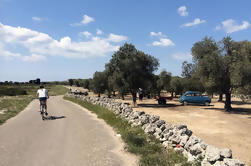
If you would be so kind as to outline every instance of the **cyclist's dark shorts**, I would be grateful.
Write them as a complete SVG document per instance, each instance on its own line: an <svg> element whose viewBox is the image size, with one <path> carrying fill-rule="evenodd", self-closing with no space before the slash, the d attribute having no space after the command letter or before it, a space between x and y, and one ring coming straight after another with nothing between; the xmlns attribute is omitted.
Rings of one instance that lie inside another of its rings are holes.
<svg viewBox="0 0 251 166"><path fill-rule="evenodd" d="M41 101L46 101L47 99L47 97L42 97L38 99Z"/></svg>

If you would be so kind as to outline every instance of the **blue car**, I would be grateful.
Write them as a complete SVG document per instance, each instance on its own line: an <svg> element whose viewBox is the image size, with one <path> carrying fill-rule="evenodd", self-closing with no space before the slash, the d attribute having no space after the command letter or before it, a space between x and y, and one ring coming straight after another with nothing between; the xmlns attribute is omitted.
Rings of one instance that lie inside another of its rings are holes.
<svg viewBox="0 0 251 166"><path fill-rule="evenodd" d="M199 104L203 104L207 106L210 105L211 101L211 100L212 99L207 96L202 96L201 92L193 91L188 91L186 92L181 96L179 100L183 105L187 105L188 103Z"/></svg>

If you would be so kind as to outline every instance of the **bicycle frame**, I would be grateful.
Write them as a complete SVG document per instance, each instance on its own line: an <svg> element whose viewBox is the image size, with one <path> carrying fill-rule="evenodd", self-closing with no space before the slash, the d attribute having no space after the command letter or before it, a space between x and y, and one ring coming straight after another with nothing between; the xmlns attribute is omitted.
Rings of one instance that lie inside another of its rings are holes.
<svg viewBox="0 0 251 166"><path fill-rule="evenodd" d="M43 121L45 119L44 115L46 111L46 101L40 101L40 108L42 119Z"/></svg>

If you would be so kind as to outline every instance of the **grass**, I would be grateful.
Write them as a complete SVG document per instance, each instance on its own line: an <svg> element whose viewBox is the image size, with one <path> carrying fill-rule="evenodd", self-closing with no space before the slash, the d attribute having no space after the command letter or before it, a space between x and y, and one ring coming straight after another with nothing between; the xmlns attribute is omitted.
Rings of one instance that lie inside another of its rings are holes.
<svg viewBox="0 0 251 166"><path fill-rule="evenodd" d="M117 116L111 111L98 105L95 105L89 102L84 101L70 97L65 96L64 99L71 101L80 105L84 107L93 113L97 114L98 118L104 119L106 123L113 127L116 132L120 134L123 140L126 144L126 149L127 151L139 156L140 160L139 161L139 166L173 166L178 163L180 166L194 166L201 165L198 163L189 163L185 157L180 153L176 152L171 149L166 150L161 144L154 136L145 134L141 128L137 127L133 127L125 120Z"/></svg>
<svg viewBox="0 0 251 166"><path fill-rule="evenodd" d="M6 111L2 114L0 114L0 125L2 124L8 119L16 115L20 112L29 104L32 99L32 96L27 96L21 95L23 96L18 96L8 97L0 99L0 110L4 110Z"/></svg>
<svg viewBox="0 0 251 166"><path fill-rule="evenodd" d="M0 86L0 93L3 92L0 96L0 111L1 113L4 109L4 113L0 114L0 125L4 123L8 119L15 116L16 115L24 109L36 96L36 92L39 87L38 85L25 85L19 86L10 85L6 86ZM68 91L68 89L60 85L48 85L44 86L48 89L50 96L63 95ZM20 95L20 91L25 91L25 95ZM12 89L11 93L8 92ZM12 95L7 95L10 94Z"/></svg>
<svg viewBox="0 0 251 166"><path fill-rule="evenodd" d="M24 85L1 85L0 88L0 96L10 96L27 95L31 95L35 97L37 89L39 89L39 85L33 85L28 84ZM46 83L45 88L49 90L48 91L50 96L63 95L69 90L61 85L57 85L47 84Z"/></svg>
<svg viewBox="0 0 251 166"><path fill-rule="evenodd" d="M64 95L65 94L69 91L68 89L61 85L52 85L48 86L45 86L46 89L47 87L50 96Z"/></svg>

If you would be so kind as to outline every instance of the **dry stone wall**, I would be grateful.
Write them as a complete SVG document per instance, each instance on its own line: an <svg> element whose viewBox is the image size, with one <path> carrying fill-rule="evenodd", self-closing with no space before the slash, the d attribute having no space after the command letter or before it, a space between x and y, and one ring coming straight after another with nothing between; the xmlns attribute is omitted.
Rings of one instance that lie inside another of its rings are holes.
<svg viewBox="0 0 251 166"><path fill-rule="evenodd" d="M122 103L118 102L113 99L102 97L89 96L70 94L70 92L67 96L73 97L95 104L99 105L113 111L116 115L121 117L129 121L132 126L139 126L148 134L152 134L161 141L163 146L167 148L172 148L176 151L180 151L189 161L201 160L201 166L244 166L244 163L236 159L232 159L232 153L231 149L220 149L206 143L198 137L194 135L192 131L188 129L185 124L179 124L173 125L161 120L159 116L151 115L147 114L142 111L134 111L129 105Z"/></svg>

